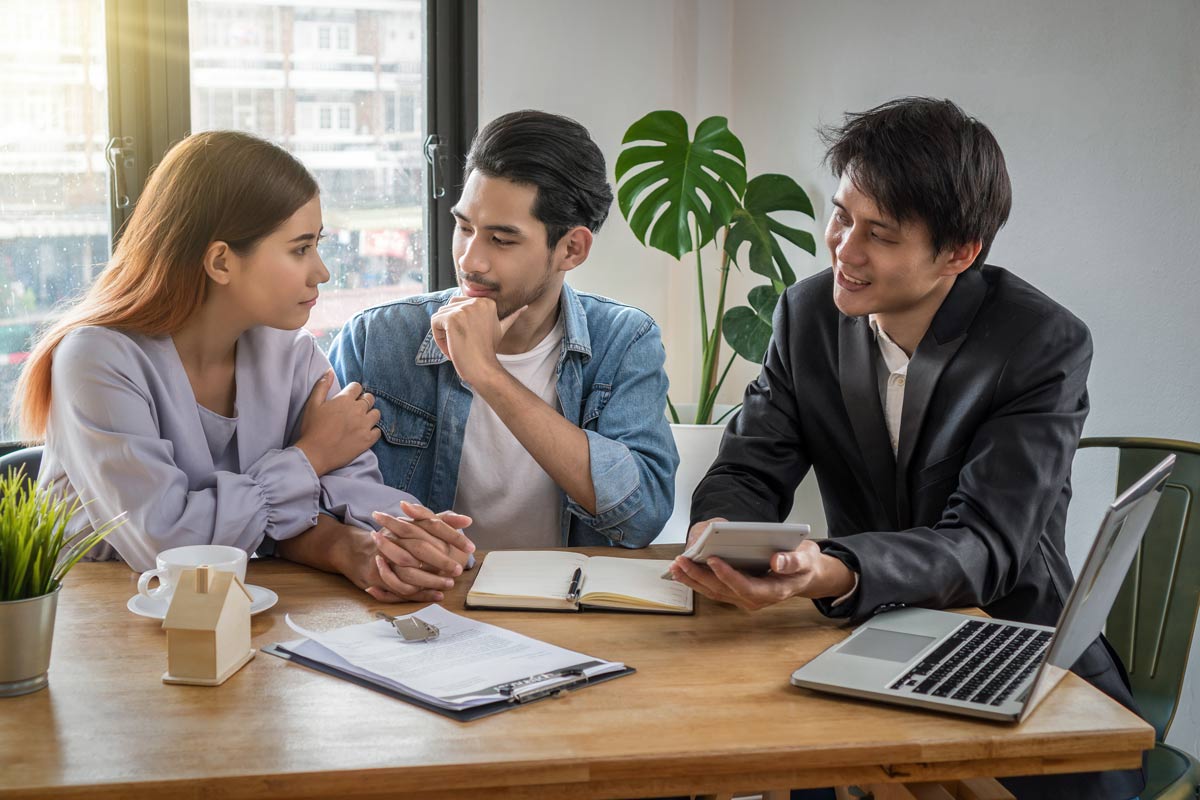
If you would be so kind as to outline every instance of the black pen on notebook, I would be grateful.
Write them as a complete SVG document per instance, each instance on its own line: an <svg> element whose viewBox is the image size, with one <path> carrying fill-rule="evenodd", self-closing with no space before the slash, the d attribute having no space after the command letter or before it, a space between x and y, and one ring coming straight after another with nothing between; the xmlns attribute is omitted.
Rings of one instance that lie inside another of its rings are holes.
<svg viewBox="0 0 1200 800"><path fill-rule="evenodd" d="M573 602L578 600L582 575L582 569L577 567L571 580L566 599Z"/></svg>

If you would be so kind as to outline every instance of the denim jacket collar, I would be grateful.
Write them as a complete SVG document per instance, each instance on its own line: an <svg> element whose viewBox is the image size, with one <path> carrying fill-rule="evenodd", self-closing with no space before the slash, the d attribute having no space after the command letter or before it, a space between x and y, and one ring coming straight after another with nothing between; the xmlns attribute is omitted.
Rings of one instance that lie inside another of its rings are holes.
<svg viewBox="0 0 1200 800"><path fill-rule="evenodd" d="M585 361L591 358L592 352L586 314L578 297L572 288L564 282L560 297L560 313L564 321L564 334L559 367L561 371L562 360L568 351L579 352ZM438 366L449 359L437 346L431 329L418 349L414 363L419 366ZM453 297L462 294L460 289L446 291L443 304Z"/></svg>

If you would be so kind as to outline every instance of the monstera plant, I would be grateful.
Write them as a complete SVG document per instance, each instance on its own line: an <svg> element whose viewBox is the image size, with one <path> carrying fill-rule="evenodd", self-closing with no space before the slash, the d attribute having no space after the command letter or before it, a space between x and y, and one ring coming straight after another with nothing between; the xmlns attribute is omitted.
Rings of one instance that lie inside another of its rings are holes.
<svg viewBox="0 0 1200 800"><path fill-rule="evenodd" d="M778 212L798 212L815 219L811 201L801 187L788 176L768 173L748 180L744 148L723 117L709 117L699 124L692 139L685 118L677 112L659 109L643 117L628 128L615 168L619 208L640 242L681 260L694 251L700 308L701 378L695 423L710 423L717 395L736 356L757 363L763 360L771 334L772 316L779 297L796 278L780 243L784 239L815 256L814 235L779 221ZM730 266L745 267L769 280L749 290L746 304L726 308ZM712 244L718 261L716 310L710 327L706 299L706 275L701 252ZM732 350L722 368L721 340ZM667 399L673 422L681 421L673 403Z"/></svg>

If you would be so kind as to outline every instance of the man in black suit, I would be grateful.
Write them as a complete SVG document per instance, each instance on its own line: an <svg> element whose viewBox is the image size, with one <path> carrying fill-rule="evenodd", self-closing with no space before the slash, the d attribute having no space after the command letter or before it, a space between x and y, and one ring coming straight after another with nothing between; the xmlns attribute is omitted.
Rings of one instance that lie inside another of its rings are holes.
<svg viewBox="0 0 1200 800"><path fill-rule="evenodd" d="M833 268L789 287L776 308L773 337L759 377L747 387L741 412L728 425L718 457L692 496L692 538L712 519L780 521L788 514L797 484L814 468L825 507L830 538L774 557L771 575L751 578L718 561L705 568L680 557L671 566L676 579L712 598L752 610L795 596L810 597L825 615L859 621L883 610L909 605L936 608L979 606L996 618L1055 625L1074 581L1063 547L1071 465L1089 406L1085 384L1093 352L1088 328L1070 312L1012 273L983 263L991 243L1010 212L1011 191L1003 156L990 131L950 102L908 97L847 118L843 126L825 131L828 160L840 182L826 236ZM1135 770L1003 780L1018 797L1127 800L1143 789L1142 773ZM1087 649L1073 670L1127 707L1134 707L1122 665L1101 637Z"/></svg>

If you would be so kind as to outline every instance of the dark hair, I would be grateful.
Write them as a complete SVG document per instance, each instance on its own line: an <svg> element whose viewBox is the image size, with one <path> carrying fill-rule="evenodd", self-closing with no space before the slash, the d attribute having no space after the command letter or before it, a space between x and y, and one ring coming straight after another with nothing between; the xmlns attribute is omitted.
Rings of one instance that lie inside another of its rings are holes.
<svg viewBox="0 0 1200 800"><path fill-rule="evenodd" d="M464 181L475 169L488 176L534 186L538 193L531 213L547 227L548 246L553 247L572 228L582 225L597 233L606 219L613 200L612 188L607 181L604 157L585 127L570 118L535 110L523 110L502 115L489 123L476 135L466 159Z"/></svg>
<svg viewBox="0 0 1200 800"><path fill-rule="evenodd" d="M828 148L825 159L838 179L848 170L857 188L871 197L881 210L898 221L919 219L929 227L935 253L978 240L983 244L972 266L982 266L996 234L1006 221L1011 207L1011 186L1001 149L989 129L950 101L906 96L861 113L846 113L844 125L823 127L819 133Z"/></svg>

